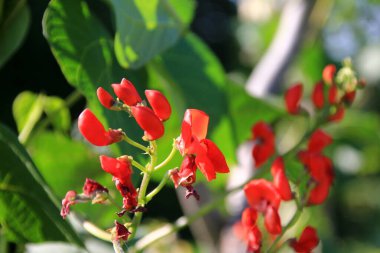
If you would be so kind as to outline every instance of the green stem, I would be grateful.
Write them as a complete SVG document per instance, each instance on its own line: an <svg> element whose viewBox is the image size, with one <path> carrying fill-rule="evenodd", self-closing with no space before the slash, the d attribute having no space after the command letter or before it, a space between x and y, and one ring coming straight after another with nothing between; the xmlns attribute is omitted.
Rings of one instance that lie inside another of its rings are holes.
<svg viewBox="0 0 380 253"><path fill-rule="evenodd" d="M158 240L182 229L189 225L196 220L201 217L202 217L220 205L220 202L224 200L224 195L217 198L209 204L205 205L201 208L194 214L188 217L183 216L177 219L174 225L169 224L162 227L150 233L144 237L139 240L135 245L132 252L140 252L147 247Z"/></svg>
<svg viewBox="0 0 380 253"><path fill-rule="evenodd" d="M112 235L109 233L96 226L96 225L88 221L84 221L82 224L83 228L92 235L102 240L110 242L112 241Z"/></svg>
<svg viewBox="0 0 380 253"><path fill-rule="evenodd" d="M113 246L115 253L124 253L124 250L123 250L121 242L117 240L116 240L112 242L113 244Z"/></svg>
<svg viewBox="0 0 380 253"><path fill-rule="evenodd" d="M292 218L285 227L284 226L281 233L280 233L267 251L267 253L276 252L277 252L277 248L276 247L286 232L297 222L300 217L302 213L303 209L302 205L298 205L297 203L297 208L296 212L293 216Z"/></svg>
<svg viewBox="0 0 380 253"><path fill-rule="evenodd" d="M153 197L159 193L166 184L169 178L169 173L166 173L166 174L162 179L159 185L147 195L145 199L146 203L150 202Z"/></svg>
<svg viewBox="0 0 380 253"><path fill-rule="evenodd" d="M160 169L161 168L165 166L172 160L176 153L177 149L175 144L175 140L174 138L173 143L172 149L171 151L165 160L158 165L154 168L155 171Z"/></svg>
<svg viewBox="0 0 380 253"><path fill-rule="evenodd" d="M150 147L148 151L148 155L149 154L151 159L150 162L147 167L147 171L145 172L141 183L139 188L138 201L138 205L142 207L146 205L146 193L148 185L150 180L151 174L155 166L157 159L157 146L155 141L151 141L150 143ZM129 237L129 241L130 240L134 238L136 234L137 228L141 222L142 217L143 213L141 212L137 212L134 216L130 230L131 234Z"/></svg>
<svg viewBox="0 0 380 253"><path fill-rule="evenodd" d="M136 161L134 160L132 160L132 165L136 167L138 169L144 173L147 173L146 168L142 165Z"/></svg>
<svg viewBox="0 0 380 253"><path fill-rule="evenodd" d="M140 149L145 152L148 152L148 148L144 146L139 143L134 141L127 136L128 135L123 135L123 140L130 144L131 145L135 147Z"/></svg>

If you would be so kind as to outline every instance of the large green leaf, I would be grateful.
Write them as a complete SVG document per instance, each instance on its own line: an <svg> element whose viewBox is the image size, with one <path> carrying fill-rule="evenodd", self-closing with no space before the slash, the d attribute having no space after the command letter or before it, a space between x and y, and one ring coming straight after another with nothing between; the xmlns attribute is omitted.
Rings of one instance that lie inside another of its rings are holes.
<svg viewBox="0 0 380 253"><path fill-rule="evenodd" d="M44 34L50 45L53 53L69 83L80 90L86 98L92 110L102 121L106 126L114 128L123 128L131 137L140 138L143 134L134 121L130 119L127 113L110 111L101 106L96 97L96 89L101 86L110 92L110 83L119 83L121 79L126 73L119 66L114 56L112 39L102 24L91 14L86 2L79 0L53 0L49 4L44 16L43 24ZM137 82L137 76L130 74L127 78L138 84L142 81ZM121 150L130 152L127 145L120 144Z"/></svg>
<svg viewBox="0 0 380 253"><path fill-rule="evenodd" d="M30 22L30 11L26 0L9 0L5 1L0 1L0 69L5 63L20 46L27 33Z"/></svg>
<svg viewBox="0 0 380 253"><path fill-rule="evenodd" d="M195 8L195 4L193 0L183 0L179 1L173 0L111 0L110 2L114 11L116 19L115 50L119 63L126 68L137 68L142 66L152 58L172 46L173 46L191 20Z"/></svg>
<svg viewBox="0 0 380 253"><path fill-rule="evenodd" d="M67 240L78 244L83 245L71 227L60 217L57 205L57 201L41 176L27 153L14 134L4 126L0 124L0 154L1 158L0 169L0 222L6 233L9 240L17 242L37 242L49 240Z"/></svg>

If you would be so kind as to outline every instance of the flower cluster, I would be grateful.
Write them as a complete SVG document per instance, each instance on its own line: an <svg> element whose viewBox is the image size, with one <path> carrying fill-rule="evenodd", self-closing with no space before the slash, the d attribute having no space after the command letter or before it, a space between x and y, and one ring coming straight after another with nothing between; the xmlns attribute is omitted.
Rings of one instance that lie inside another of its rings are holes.
<svg viewBox="0 0 380 253"><path fill-rule="evenodd" d="M151 158L145 167L137 162L132 156L124 155L115 158L100 154L100 164L102 169L113 176L113 180L123 199L122 209L116 214L120 217L128 212L134 215L133 220L127 215L126 219L131 221L123 225L116 221L110 235L115 248L119 247L125 241L133 236L141 220L142 211L146 211L145 206L154 195L158 193L169 178L173 180L175 187L182 186L187 188L186 198L192 195L198 200L199 196L192 186L196 181L196 171L198 167L208 181L215 179L217 173L228 173L229 169L224 156L215 143L206 138L209 118L205 112L195 109L186 110L182 124L182 130L180 135L176 140L171 153L161 164L157 165L157 145L155 141L163 136L165 131L163 123L171 117L171 107L166 97L160 92L156 90L145 90L146 102L141 98L134 85L126 79L122 79L121 84L111 84L112 88L117 97L116 99L103 88L97 88L97 96L101 104L109 110L126 112L137 121L136 122L144 132L143 140L149 142L148 147L130 139L122 129L106 129L90 109L85 109L80 115L78 121L79 130L86 140L95 146L105 146L124 141L139 149ZM70 208L73 204L90 201L94 203L104 203L107 199L113 202L106 188L92 180L87 179L82 194L78 194L74 191L69 191L63 200L61 214L64 219L69 214ZM172 158L172 154L178 150L184 158L180 168L169 170L158 187L147 194L148 183L152 173L164 166ZM133 166L140 170L144 177L139 188L135 188L132 181Z"/></svg>
<svg viewBox="0 0 380 253"><path fill-rule="evenodd" d="M193 191L192 186L196 180L196 171L197 166L208 181L210 181L216 178L216 173L228 173L229 169L224 156L215 143L208 139L206 139L209 119L208 115L202 111L194 109L188 109L185 113L182 125L181 135L176 139L176 147L184 158L179 170L175 169L171 171L171 177L176 187L181 186L186 187L188 191L187 197L193 194L196 198L200 197Z"/></svg>
<svg viewBox="0 0 380 253"><path fill-rule="evenodd" d="M241 221L236 226L236 231L239 237L243 238L247 243L248 252L260 252L263 241L262 230L258 224L259 214L263 215L265 229L275 240L271 248L275 249L277 243L287 228L281 226L281 218L278 211L282 201L289 201L294 200L297 206L297 212L301 212L304 207L322 204L328 196L334 180L333 162L323 152L326 146L332 144L332 137L321 129L322 125L329 122L337 122L343 119L345 108L353 103L357 89L363 88L364 82L357 80L349 62L345 62L343 68L336 73L336 67L328 64L323 71L322 80L315 84L311 97L315 112L315 125L305 133L303 140L308 140L305 148L300 149L302 142L298 144L291 150L295 152L295 157L304 168L306 177L301 175L293 181L291 188L286 172L293 168L285 169L284 160L294 153L290 152L278 155L276 151L276 137L271 124L261 121L253 125L252 130L254 144L252 155L256 169L265 170L267 162L272 161L271 171L272 181L264 179L253 179L244 186L244 192L249 206L242 213ZM301 100L304 86L300 83L296 83L285 92L285 106L289 114L295 115L308 111L301 105ZM299 240L291 239L289 245L297 252L309 252L318 245L318 239L315 228L306 227ZM294 220L297 217L295 213Z"/></svg>

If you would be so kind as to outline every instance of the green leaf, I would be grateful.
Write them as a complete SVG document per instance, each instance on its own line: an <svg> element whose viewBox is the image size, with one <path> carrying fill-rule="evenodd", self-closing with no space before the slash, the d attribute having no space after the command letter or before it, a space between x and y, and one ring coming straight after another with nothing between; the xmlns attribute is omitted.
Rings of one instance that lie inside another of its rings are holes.
<svg viewBox="0 0 380 253"><path fill-rule="evenodd" d="M0 154L1 158L0 169L0 222L9 240L17 242L37 242L49 240L60 240L73 242L79 245L83 245L73 229L60 217L56 199L48 187L27 153L14 134L4 126L0 124Z"/></svg>
<svg viewBox="0 0 380 253"><path fill-rule="evenodd" d="M14 101L13 106L13 114L19 133L19 138L20 142L24 143L30 134L36 124L42 115L43 111L43 96L41 95L39 96L33 93L28 91L24 91L18 95Z"/></svg>
<svg viewBox="0 0 380 253"><path fill-rule="evenodd" d="M248 95L243 87L230 81L230 82L226 89L227 98L229 106L229 115L232 121L232 127L234 130L234 135L238 144L242 143L247 140L251 138L252 134L251 131L251 127L257 122L262 120L269 123L275 120L280 116L284 114L284 111L270 104L266 101L255 98Z"/></svg>
<svg viewBox="0 0 380 253"><path fill-rule="evenodd" d="M164 0L111 0L110 2L114 11L116 19L115 50L118 61L124 68L138 68L142 66L158 54L173 46L191 20L195 8L195 4L193 0L172 1Z"/></svg>
<svg viewBox="0 0 380 253"><path fill-rule="evenodd" d="M3 3L3 1L0 1L0 9L3 11L0 11L0 69L17 49L21 46L22 42L26 35L29 27L30 21L30 11L26 0L8 0Z"/></svg>
<svg viewBox="0 0 380 253"><path fill-rule="evenodd" d="M50 45L53 53L59 64L63 73L70 84L77 88L86 98L92 110L106 127L117 128L123 128L129 136L135 139L140 138L143 134L135 122L131 119L127 113L110 111L101 106L96 96L96 89L101 86L110 92L110 84L119 82L126 73L119 66L113 53L113 45L111 37L103 25L91 14L87 5L84 1L76 0L53 0L49 4L44 16L43 23L44 34ZM136 74L128 74L128 79L137 84L142 82ZM126 152L132 152L126 144L121 143L117 146ZM142 89L138 85L137 89ZM122 153L119 148L118 153Z"/></svg>
<svg viewBox="0 0 380 253"><path fill-rule="evenodd" d="M65 100L59 97L53 96L45 96L43 103L44 107L44 110L54 128L58 130L67 131L70 129L71 123L71 117L69 109L66 104Z"/></svg>

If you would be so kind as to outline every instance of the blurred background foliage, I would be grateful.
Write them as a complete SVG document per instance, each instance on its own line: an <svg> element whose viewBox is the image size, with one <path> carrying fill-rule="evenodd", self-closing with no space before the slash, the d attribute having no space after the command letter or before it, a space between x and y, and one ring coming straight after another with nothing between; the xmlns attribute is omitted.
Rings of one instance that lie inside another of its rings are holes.
<svg viewBox="0 0 380 253"><path fill-rule="evenodd" d="M184 110L189 107L202 109L210 115L210 136L221 148L231 166L237 163L235 151L239 144L249 139L251 125L259 120L276 121L283 115L281 91L299 80L304 83L309 94L314 83L320 79L323 67L330 62L339 65L344 57L351 56L359 76L367 80L367 88L358 94L358 99L341 124L326 127L336 141L328 151L334 161L337 177L332 193L326 205L312 208L304 215L304 222L317 226L323 242L320 250L324 252L380 252L380 116L380 94L380 1L376 0L239 0L152 0L148 1L116 0L54 0L50 1L0 0L0 118L1 124L0 141L0 252L52 252L47 244L43 248L25 247L26 242L40 242L48 240L64 240L79 243L77 233L58 217L57 199L61 199L68 189L80 190L86 177L92 177L113 190L111 178L99 168L98 153L138 155L123 143L111 148L95 148L81 138L76 128L76 118L87 104L108 127L121 128L138 141L143 133L126 114L107 111L98 103L95 93L97 87L101 86L110 91L110 83L119 83L122 77L130 79L140 91L150 87L164 91L173 107L173 116L165 125L167 138L159 142L161 160L169 152L173 138L178 137L180 123ZM270 47L282 22L281 16L289 2L311 5L297 44L270 93L263 99L253 97L244 90L247 79ZM141 230L141 234L166 222L173 221L183 213L174 191L169 184L157 200L153 200L149 206L150 225ZM206 252L185 229L179 236L187 241L171 237L155 248L161 252L168 252L168 244L173 252ZM105 213L103 206L80 205L75 208L81 216L96 221L103 227L109 227L114 218L114 209ZM300 118L292 131L286 117L275 130L280 134L287 133L286 140L296 139L304 122ZM82 230L79 235L86 238L86 244L91 252L108 252L107 246L87 237ZM228 176L222 176L209 185L212 192L224 187ZM60 252L78 252L66 245L61 245ZM180 159L178 154L170 166L178 166ZM54 222L50 226L43 223L50 219ZM157 174L154 179L159 180L161 175ZM17 142L16 135L23 146Z"/></svg>

